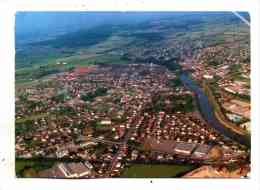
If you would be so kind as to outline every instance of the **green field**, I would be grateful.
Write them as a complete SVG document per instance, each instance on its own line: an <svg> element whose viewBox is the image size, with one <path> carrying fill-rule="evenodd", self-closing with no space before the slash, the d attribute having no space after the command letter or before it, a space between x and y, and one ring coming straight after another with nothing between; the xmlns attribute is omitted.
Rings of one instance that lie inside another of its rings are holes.
<svg viewBox="0 0 260 190"><path fill-rule="evenodd" d="M27 174L31 173L33 170L33 173L36 173L42 170L44 170L52 167L55 162L56 161L46 160L30 160L20 159L16 159L15 164L15 169L17 177L22 177L26 176L30 177Z"/></svg>
<svg viewBox="0 0 260 190"><path fill-rule="evenodd" d="M16 46L16 84L22 84L30 82L52 74L58 73L70 70L77 66L83 66L101 64L123 64L131 62L150 62L151 60L155 63L166 66L171 70L175 70L179 69L177 64L179 55L178 48L174 48L168 61L163 60L151 59L153 53L146 53L155 48L162 49L164 47L171 49L177 45L189 44L193 52L202 46L200 42L203 41L204 46L209 46L223 43L230 40L233 34L238 34L236 40L241 40L248 39L248 29L227 13L213 14L210 16L204 16L200 14L186 14L184 17L182 13L173 15L174 19L166 17L156 24L153 23L153 19L143 23L130 24L126 23L118 25L111 23L84 30L77 31L58 36L54 39L47 39L42 41L31 43L27 43L21 46ZM239 26L239 31L233 30ZM58 62L67 64L57 64Z"/></svg>
<svg viewBox="0 0 260 190"><path fill-rule="evenodd" d="M22 85L22 84L26 83L31 82L51 74L67 71L78 66L86 66L100 64L126 64L129 62L125 60L121 60L120 56L112 55L104 54L106 55L96 55L88 57L87 55L76 55L64 58L54 59L47 63L42 65L42 64L31 66L33 67L27 67L19 69L16 69L16 74L15 72L16 80L16 84ZM68 63L66 65L62 64L58 65L56 63L59 62L64 62Z"/></svg>
<svg viewBox="0 0 260 190"><path fill-rule="evenodd" d="M135 164L131 166L124 171L121 177L126 178L166 178L175 177L185 173L194 169L196 167L192 165L178 165L158 164L154 165L150 164Z"/></svg>

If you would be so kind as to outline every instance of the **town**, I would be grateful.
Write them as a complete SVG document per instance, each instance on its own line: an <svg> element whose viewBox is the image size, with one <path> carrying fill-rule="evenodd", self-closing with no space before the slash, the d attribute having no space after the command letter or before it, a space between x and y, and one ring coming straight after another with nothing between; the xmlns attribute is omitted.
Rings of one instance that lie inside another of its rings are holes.
<svg viewBox="0 0 260 190"><path fill-rule="evenodd" d="M230 140L208 125L201 117L195 105L193 93L180 84L176 86L171 85L179 79L177 75L163 66L152 64L128 64L126 65L114 65L78 67L73 71L52 75L40 83L32 87L18 90L19 95L16 99L17 110L16 115L16 123L17 127L16 134L16 154L17 158L29 159L38 158L54 159L58 162L51 168L39 172L39 177L79 178L118 177L130 163L154 162L159 163L202 163L206 164L217 163L225 164L233 162L243 163L248 159L249 153L246 148ZM66 158L76 162L65 162Z"/></svg>
<svg viewBox="0 0 260 190"><path fill-rule="evenodd" d="M227 53L226 49L235 49L237 45L235 44L219 45L215 47L209 47L202 50L193 58L186 61L180 64L187 70L192 70L192 77L202 85L207 90L212 92L212 101L218 105L220 114L220 118L224 119L225 118L235 126L236 131L239 131L243 133L250 133L250 66L249 62L250 57L248 44L246 45L237 52Z"/></svg>
<svg viewBox="0 0 260 190"><path fill-rule="evenodd" d="M40 19L49 17L61 22L54 24L53 29L42 23L42 29L31 27L31 22L25 16L17 15L16 24L22 28L25 21L34 35L22 34L20 30L16 30L15 83L15 170L17 177L65 178L160 178L164 177L203 178L250 178L251 148L251 106L250 27L231 12L139 12L83 13L67 13L61 14L44 13ZM245 19L250 20L249 13L240 12ZM37 14L30 12L31 18L36 18ZM98 22L91 26L90 22Z"/></svg>

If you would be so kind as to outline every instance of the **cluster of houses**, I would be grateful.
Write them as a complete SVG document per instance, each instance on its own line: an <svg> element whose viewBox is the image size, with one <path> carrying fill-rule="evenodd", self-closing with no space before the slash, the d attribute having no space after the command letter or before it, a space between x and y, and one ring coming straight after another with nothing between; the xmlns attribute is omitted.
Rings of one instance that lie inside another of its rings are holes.
<svg viewBox="0 0 260 190"><path fill-rule="evenodd" d="M236 124L242 124L239 126L247 131L250 131L250 65L247 58L251 57L250 56L249 47L245 45L246 46L241 47L239 52L236 53L232 52L232 45L220 45L212 47L205 48L200 51L192 60L188 60L182 63L183 68L193 71L191 73L194 79L200 82L205 81L215 81L214 84L215 91L220 95L215 97L223 109L228 120ZM210 61L215 58L219 63L215 65L210 65ZM240 122L245 121L244 124Z"/></svg>
<svg viewBox="0 0 260 190"><path fill-rule="evenodd" d="M158 94L171 94L181 96L191 93L182 87L172 88L168 81L177 77L163 66L140 64L121 65L97 66L89 68L80 68L67 73L61 73L51 77L54 81L52 88L48 87L49 81L45 85L48 92L45 97L44 88L39 91L32 88L26 89L24 93L42 97L36 100L44 104L37 104L38 110L32 109L29 113L19 108L19 119L16 128L31 124L29 129L16 135L16 156L22 158L32 158L36 157L49 158L60 160L64 158L73 160L69 163L60 163L47 170L40 173L41 177L74 178L82 178L117 176L122 172L127 162L142 161L175 161L176 156L185 156L189 159L197 160L206 159L214 143L231 151L231 154L242 150L241 154L247 154L235 143L226 139L207 125L198 114L177 112L172 114L161 110L157 113L145 111L147 107L156 103ZM26 108L27 103L35 101L19 99L17 105ZM86 160L88 164L81 162L73 163L75 159ZM142 144L148 144L148 149L139 149ZM98 95L100 87L107 90ZM43 106L44 112L39 111ZM170 104L175 104L174 99Z"/></svg>

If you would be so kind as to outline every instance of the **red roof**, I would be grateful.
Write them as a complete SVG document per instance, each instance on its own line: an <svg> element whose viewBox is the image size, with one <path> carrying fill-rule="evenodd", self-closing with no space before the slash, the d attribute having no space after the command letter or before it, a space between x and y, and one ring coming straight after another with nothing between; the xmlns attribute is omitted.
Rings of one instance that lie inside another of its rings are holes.
<svg viewBox="0 0 260 190"><path fill-rule="evenodd" d="M75 75L76 74L85 74L93 70L93 67L89 66L84 66L86 67L80 66L78 67L74 70Z"/></svg>

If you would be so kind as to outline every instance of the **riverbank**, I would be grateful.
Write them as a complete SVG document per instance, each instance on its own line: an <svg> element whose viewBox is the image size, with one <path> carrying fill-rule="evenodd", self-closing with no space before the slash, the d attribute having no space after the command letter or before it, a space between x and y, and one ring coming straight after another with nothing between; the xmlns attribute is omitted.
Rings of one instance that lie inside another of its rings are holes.
<svg viewBox="0 0 260 190"><path fill-rule="evenodd" d="M192 91L195 95L198 106L200 113L205 121L212 127L214 128L222 134L227 137L237 142L242 145L244 145L248 147L250 147L250 135L246 135L243 133L238 133L229 128L220 121L216 116L215 112L214 107L210 101L208 95L207 96L204 90L190 77L188 72L183 72L180 77L181 80L185 87Z"/></svg>
<svg viewBox="0 0 260 190"><path fill-rule="evenodd" d="M208 82L203 81L202 85L203 89L203 90L208 97L209 100L213 107L214 111L214 113L216 117L222 125L236 133L240 134L241 135L248 135L247 131L232 123L226 119L216 99L213 94L211 88L210 90L210 86L206 83Z"/></svg>
<svg viewBox="0 0 260 190"><path fill-rule="evenodd" d="M202 166L184 175L183 178L244 178L244 177L249 175L250 170L250 166L248 165L244 165L237 168L216 166L212 166L204 165L206 166Z"/></svg>

